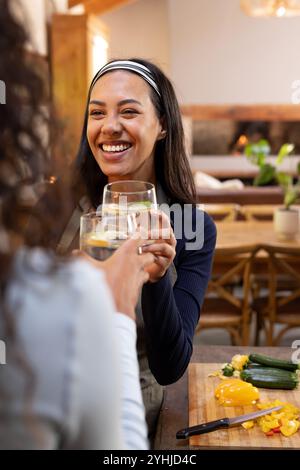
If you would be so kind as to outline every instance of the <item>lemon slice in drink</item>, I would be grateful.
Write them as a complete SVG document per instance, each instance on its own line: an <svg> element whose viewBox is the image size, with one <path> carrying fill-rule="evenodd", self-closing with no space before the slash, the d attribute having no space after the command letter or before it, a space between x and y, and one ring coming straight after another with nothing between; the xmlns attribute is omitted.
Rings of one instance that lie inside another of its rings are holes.
<svg viewBox="0 0 300 470"><path fill-rule="evenodd" d="M128 206L128 211L143 211L151 209L152 204L151 201L142 201L138 202L130 203Z"/></svg>
<svg viewBox="0 0 300 470"><path fill-rule="evenodd" d="M109 241L102 239L104 238L98 238L100 237L96 235L92 235L86 238L86 244L90 246L103 247L109 247L110 245Z"/></svg>

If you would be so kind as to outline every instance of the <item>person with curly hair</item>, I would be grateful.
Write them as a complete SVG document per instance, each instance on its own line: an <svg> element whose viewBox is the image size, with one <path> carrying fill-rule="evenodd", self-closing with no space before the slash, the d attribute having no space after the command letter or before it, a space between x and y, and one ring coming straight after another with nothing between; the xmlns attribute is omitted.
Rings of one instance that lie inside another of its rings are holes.
<svg viewBox="0 0 300 470"><path fill-rule="evenodd" d="M136 340L135 306L141 286L150 278L145 269L155 261L152 253L138 254L142 239L130 239L108 260L102 263L82 256L59 258L49 249L49 234L68 208L69 196L60 185L54 185L52 196L44 212L32 207L25 197L26 191L42 181L52 172L47 146L39 129L49 127L50 120L45 112L45 86L39 74L33 67L23 46L28 40L27 33L13 15L11 7L20 8L14 1L0 0L0 77L7 86L6 104L1 106L0 129L0 340L5 341L7 352L7 364L0 366L0 449L146 449L148 445L144 410L139 383ZM34 218L30 231L25 229L29 214Z"/></svg>

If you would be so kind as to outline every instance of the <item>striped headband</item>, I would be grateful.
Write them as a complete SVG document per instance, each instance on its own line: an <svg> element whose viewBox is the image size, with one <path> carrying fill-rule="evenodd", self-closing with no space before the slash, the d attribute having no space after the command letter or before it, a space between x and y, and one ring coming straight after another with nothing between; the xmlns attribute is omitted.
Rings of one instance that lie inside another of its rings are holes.
<svg viewBox="0 0 300 470"><path fill-rule="evenodd" d="M114 61L102 67L98 72L94 78L91 85L91 90L95 84L100 77L106 73L111 71L120 69L133 71L139 75L155 90L157 94L161 97L158 87L149 68L137 62L124 60Z"/></svg>

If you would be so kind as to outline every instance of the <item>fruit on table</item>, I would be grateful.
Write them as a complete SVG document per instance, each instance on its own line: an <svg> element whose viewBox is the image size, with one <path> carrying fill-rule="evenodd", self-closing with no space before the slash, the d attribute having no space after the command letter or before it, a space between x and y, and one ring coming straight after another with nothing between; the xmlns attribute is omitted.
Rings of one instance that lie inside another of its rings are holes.
<svg viewBox="0 0 300 470"><path fill-rule="evenodd" d="M240 378L245 381L250 383L260 388L283 389L293 389L297 387L298 383L298 377L296 373L287 370L272 368L260 367L262 368L247 368L243 370L240 374Z"/></svg>
<svg viewBox="0 0 300 470"><path fill-rule="evenodd" d="M282 425L280 428L281 433L287 437L288 437L294 434L299 429L300 423L299 421L294 419L292 420L291 420L283 418L281 420Z"/></svg>
<svg viewBox="0 0 300 470"><path fill-rule="evenodd" d="M263 366L268 367L272 367L280 369L283 369L291 371L295 371L299 369L299 365L287 360L276 359L271 357L260 354L254 353L256 354L250 354L249 356L249 360L253 363L261 364Z"/></svg>
<svg viewBox="0 0 300 470"><path fill-rule="evenodd" d="M233 366L231 365L233 364L227 363L223 365L222 370L223 375L227 377L233 376L234 370Z"/></svg>
<svg viewBox="0 0 300 470"><path fill-rule="evenodd" d="M248 361L248 355L234 355L232 358L231 363L232 367L236 370L240 370L240 371L244 368Z"/></svg>
<svg viewBox="0 0 300 470"><path fill-rule="evenodd" d="M250 405L256 402L259 398L259 393L256 387L251 384L238 379L232 378L234 379L227 379L220 383L215 390L215 396L218 400L219 404L225 406L239 406Z"/></svg>
<svg viewBox="0 0 300 470"><path fill-rule="evenodd" d="M257 420L258 424L262 430L267 436L271 436L277 433L280 433L287 437L292 435L297 432L300 426L299 418L299 414L300 410L295 406L289 403L283 402L279 400L274 400L276 401L265 403L261 403L257 405L259 409L266 409L271 408L277 406L283 406L283 408L268 415L261 417Z"/></svg>
<svg viewBox="0 0 300 470"><path fill-rule="evenodd" d="M251 420L252 421L247 421L243 423L242 422L242 426L243 428L248 430L249 429L253 428L255 424L255 421Z"/></svg>

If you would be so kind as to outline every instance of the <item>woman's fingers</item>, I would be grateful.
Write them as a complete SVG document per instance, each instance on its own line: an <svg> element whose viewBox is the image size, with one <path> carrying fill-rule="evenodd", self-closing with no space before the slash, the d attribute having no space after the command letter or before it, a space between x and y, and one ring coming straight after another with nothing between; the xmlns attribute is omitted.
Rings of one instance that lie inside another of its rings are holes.
<svg viewBox="0 0 300 470"><path fill-rule="evenodd" d="M143 239L145 240L151 240L155 242L162 240L175 246L176 246L176 239L173 232L170 222L169 217L162 211L155 210L151 210L140 214L139 219L139 229Z"/></svg>
<svg viewBox="0 0 300 470"><path fill-rule="evenodd" d="M155 243L151 245L143 246L142 251L143 249L143 253L152 253L158 256L162 256L168 258L174 258L176 253L175 248L167 243L163 242L164 243Z"/></svg>

